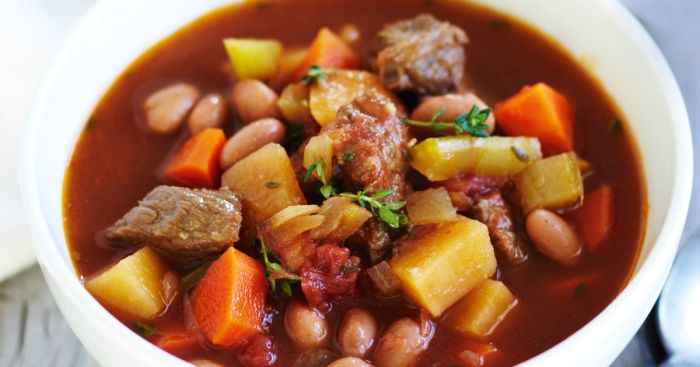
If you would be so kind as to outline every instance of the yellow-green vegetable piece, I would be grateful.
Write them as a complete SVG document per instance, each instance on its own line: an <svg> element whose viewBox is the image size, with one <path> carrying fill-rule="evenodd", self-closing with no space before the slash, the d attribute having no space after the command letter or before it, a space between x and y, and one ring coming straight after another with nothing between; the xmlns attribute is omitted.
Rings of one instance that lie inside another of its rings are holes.
<svg viewBox="0 0 700 367"><path fill-rule="evenodd" d="M549 157L533 163L516 176L515 182L520 196L523 211L527 213L536 208L557 209L566 207L574 204L583 198L583 183L577 159L575 153L569 152Z"/></svg>
<svg viewBox="0 0 700 367"><path fill-rule="evenodd" d="M497 264L487 227L481 222L460 216L456 220L444 223L413 227L411 233L402 241L399 254L390 260L391 269L400 281L403 292L414 302L435 317L439 317L443 312L467 294L476 286L494 274Z"/></svg>
<svg viewBox="0 0 700 367"><path fill-rule="evenodd" d="M517 304L517 299L503 283L495 280L487 279L479 285L459 302L455 306L450 312L449 319L453 329L461 333L476 337L484 337L489 335L504 318L509 311Z"/></svg>
<svg viewBox="0 0 700 367"><path fill-rule="evenodd" d="M164 308L162 284L162 277L168 269L157 253L149 247L144 247L120 261L100 274L86 282L85 286L89 292L109 308L118 314L138 320L149 320L160 314Z"/></svg>
<svg viewBox="0 0 700 367"><path fill-rule="evenodd" d="M529 163L541 159L542 155L539 140L535 138L525 137L499 137L477 138L465 135L429 138L412 147L410 151L410 163L412 167L432 181L439 181L453 178L465 173L470 173L487 176L507 176L516 174L525 168Z"/></svg>
<svg viewBox="0 0 700 367"><path fill-rule="evenodd" d="M235 76L239 79L249 79L266 80L272 78L276 73L283 50L282 44L278 40L258 39L234 38L225 38L223 43L232 65Z"/></svg>

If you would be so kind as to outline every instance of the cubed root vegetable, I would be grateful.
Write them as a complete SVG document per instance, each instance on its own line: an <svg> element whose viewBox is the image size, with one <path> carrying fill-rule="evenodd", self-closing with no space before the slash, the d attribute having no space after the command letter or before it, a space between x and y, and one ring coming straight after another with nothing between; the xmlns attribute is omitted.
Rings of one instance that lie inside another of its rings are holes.
<svg viewBox="0 0 700 367"><path fill-rule="evenodd" d="M483 223L459 216L456 220L434 225L416 226L407 238L403 240L399 255L393 258L390 263L392 269L401 282L401 288L408 297L435 317L439 317L442 313L484 280L494 274L496 269L496 260L487 227Z"/></svg>
<svg viewBox="0 0 700 367"><path fill-rule="evenodd" d="M248 337L261 329L263 320L265 303L268 286L262 266L255 260L232 247L213 262L203 277L197 284L190 295L190 301L192 314L199 328L211 343L226 347L238 344Z"/></svg>
<svg viewBox="0 0 700 367"><path fill-rule="evenodd" d="M581 207L575 212L575 216L579 231L582 235L586 247L590 250L597 249L605 239L613 225L614 211L614 196L612 187L606 185L586 195L586 197Z"/></svg>
<svg viewBox="0 0 700 367"><path fill-rule="evenodd" d="M495 280L487 279L480 284L459 302L449 313L450 323L455 331L474 337L485 337L492 333L496 327L511 309L517 304L517 300L514 296L503 283Z"/></svg>
<svg viewBox="0 0 700 367"><path fill-rule="evenodd" d="M412 167L432 181L438 181L453 178L462 174L471 173L484 176L508 176L516 174L522 170L531 162L539 160L542 156L539 142L536 138L514 137L501 137L475 138L464 135L426 139L410 149L410 163Z"/></svg>
<svg viewBox="0 0 700 367"><path fill-rule="evenodd" d="M224 173L222 182L224 186L239 194L243 205L244 217L248 221L246 225L257 225L288 206L305 204L306 200L299 186L295 173L288 156L283 147L278 144L270 143L236 163Z"/></svg>
<svg viewBox="0 0 700 367"><path fill-rule="evenodd" d="M447 190L443 187L414 192L408 196L406 205L409 221L414 225L419 225L451 221L457 219L456 209L453 205Z"/></svg>
<svg viewBox="0 0 700 367"><path fill-rule="evenodd" d="M280 110L285 119L290 122L301 122L314 123L315 121L310 111L309 102L309 87L302 83L294 83L286 86L283 90L277 103Z"/></svg>
<svg viewBox="0 0 700 367"><path fill-rule="evenodd" d="M356 53L343 41L334 33L326 27L320 29L310 46L307 55L296 73L294 80L298 80L307 73L310 66L316 65L322 68L355 69L360 66L360 59Z"/></svg>
<svg viewBox="0 0 700 367"><path fill-rule="evenodd" d="M300 68L308 52L308 48L296 48L298 49L285 50L280 58L277 72L270 83L273 88L279 90L291 82L294 82L293 77Z"/></svg>
<svg viewBox="0 0 700 367"><path fill-rule="evenodd" d="M546 84L539 83L533 86L526 86L518 93L506 100L496 104L494 112L498 125L505 133L511 136L527 136L539 138L544 152L548 155L571 151L573 150L574 135L573 130L573 116L571 107L566 97Z"/></svg>
<svg viewBox="0 0 700 367"><path fill-rule="evenodd" d="M308 169L316 162L321 162L324 171L325 179L330 182L332 175L333 144L333 140L326 134L320 134L309 139L304 151L303 162L304 167ZM314 169L313 176L320 180L320 178Z"/></svg>
<svg viewBox="0 0 700 367"><path fill-rule="evenodd" d="M121 315L138 320L149 320L161 313L164 308L162 281L163 276L168 269L157 253L149 247L144 247L123 259L102 273L86 282L85 285L89 292L110 309Z"/></svg>
<svg viewBox="0 0 700 367"><path fill-rule="evenodd" d="M271 78L275 75L283 49L282 45L278 40L258 39L230 38L226 38L223 42L227 53L231 62L235 76L239 79L254 79L263 80Z"/></svg>
<svg viewBox="0 0 700 367"><path fill-rule="evenodd" d="M386 89L378 77L374 74L364 71L334 70L328 72L326 76L311 86L309 97L309 102L311 114L320 125L324 125L335 120L338 109L342 106L351 102L366 93L371 92L384 96L391 99L391 95Z"/></svg>
<svg viewBox="0 0 700 367"><path fill-rule="evenodd" d="M515 182L520 196L523 211L527 213L537 208L556 209L563 208L576 203L583 198L583 183L575 153L569 152L550 157L534 162L516 176Z"/></svg>
<svg viewBox="0 0 700 367"><path fill-rule="evenodd" d="M168 179L187 186L198 188L217 188L219 185L219 157L226 140L223 130L218 128L206 128L185 141L168 163L165 169L164 174Z"/></svg>
<svg viewBox="0 0 700 367"><path fill-rule="evenodd" d="M162 349L171 354L179 356L191 353L198 349L200 347L199 338L195 335L183 330L181 331L161 331L158 337L152 342L161 349Z"/></svg>

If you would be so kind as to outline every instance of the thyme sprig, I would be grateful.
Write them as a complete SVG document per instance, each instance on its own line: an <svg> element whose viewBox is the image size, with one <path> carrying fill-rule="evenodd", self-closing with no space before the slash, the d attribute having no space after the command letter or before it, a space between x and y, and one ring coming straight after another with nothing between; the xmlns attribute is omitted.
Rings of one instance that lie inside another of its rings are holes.
<svg viewBox="0 0 700 367"><path fill-rule="evenodd" d="M266 272L266 276L270 284L270 288L274 293L279 288L282 293L288 296L292 295L291 285L302 280L299 276L283 268L279 262L269 260L275 255L268 251L262 236L257 239L260 243L260 249L265 267Z"/></svg>
<svg viewBox="0 0 700 367"><path fill-rule="evenodd" d="M327 75L327 71L317 65L311 65L308 70L306 74L302 76L300 80L306 84L306 85L310 85L319 80L323 78Z"/></svg>
<svg viewBox="0 0 700 367"><path fill-rule="evenodd" d="M349 198L356 202L363 207L370 210L371 213L378 219L392 228L398 228L402 225L408 224L408 217L400 210L406 205L405 201L387 202L380 201L395 193L395 190L391 189L384 189L370 196L364 191L359 191L355 194L351 193L342 193L338 196Z"/></svg>
<svg viewBox="0 0 700 367"><path fill-rule="evenodd" d="M488 132L489 126L486 121L491 113L491 108L481 109L475 104L469 112L461 114L456 117L454 122L443 122L439 120L445 112L445 108L441 109L433 115L430 121L426 122L413 120L406 118L402 120L405 125L431 128L435 133L442 134L449 130L453 130L456 135L467 134L476 137L490 137Z"/></svg>
<svg viewBox="0 0 700 367"><path fill-rule="evenodd" d="M325 173L325 163L321 160L317 160L310 165L305 174L303 180L306 183L314 172L315 172L322 184L320 188L320 192L324 198L328 199L329 198L336 195L337 193L335 189L332 185L327 179Z"/></svg>

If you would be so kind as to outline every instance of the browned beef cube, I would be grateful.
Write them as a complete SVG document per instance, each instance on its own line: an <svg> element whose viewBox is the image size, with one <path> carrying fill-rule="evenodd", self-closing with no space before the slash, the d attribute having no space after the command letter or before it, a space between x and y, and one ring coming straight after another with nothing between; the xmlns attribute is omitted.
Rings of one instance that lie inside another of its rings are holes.
<svg viewBox="0 0 700 367"><path fill-rule="evenodd" d="M411 19L400 21L386 25L378 34L381 50L377 55L376 66L382 80L390 89L398 91L411 90L419 94L442 94L455 91L460 85L463 79L465 64L465 54L463 45L467 43L467 36L463 30L447 22L442 22L430 15L424 14Z"/></svg>
<svg viewBox="0 0 700 367"><path fill-rule="evenodd" d="M226 189L218 190L202 190L168 186L158 186L125 215L106 231L106 235L109 239L153 246L176 260L186 262L200 260L220 253L239 240L239 231L242 218L240 201L234 193Z"/></svg>
<svg viewBox="0 0 700 367"><path fill-rule="evenodd" d="M498 259L508 265L516 265L524 262L527 258L527 249L521 234L516 229L512 211L499 190L495 190L483 195L477 195L470 211L472 217L487 225L492 243L496 251Z"/></svg>

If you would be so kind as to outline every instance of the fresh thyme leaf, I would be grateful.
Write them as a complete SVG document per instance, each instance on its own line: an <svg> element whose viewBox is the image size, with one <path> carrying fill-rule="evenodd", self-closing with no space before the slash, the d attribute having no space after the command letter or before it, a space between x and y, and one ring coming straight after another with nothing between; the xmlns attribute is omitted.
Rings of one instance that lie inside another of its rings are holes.
<svg viewBox="0 0 700 367"><path fill-rule="evenodd" d="M354 153L350 151L347 151L343 153L343 161L348 162L352 161L355 157L355 155Z"/></svg>
<svg viewBox="0 0 700 367"><path fill-rule="evenodd" d="M270 284L270 288L272 292L275 292L279 286L280 291L287 296L291 296L291 288L290 283L298 282L301 278L297 275L285 269L277 262L272 261L269 259L275 255L268 252L264 241L261 237L257 239L260 243L260 248L266 272L266 276Z"/></svg>
<svg viewBox="0 0 700 367"><path fill-rule="evenodd" d="M305 137L303 124L299 122L296 122L287 124L287 131L282 144L285 148L288 153L292 153L296 151L300 147L303 142Z"/></svg>
<svg viewBox="0 0 700 367"><path fill-rule="evenodd" d="M315 172L322 184L319 190L323 197L327 199L336 194L335 189L332 184L327 181L325 174L325 165L323 161L317 160L311 164L305 173L303 179L304 182L307 182L311 175Z"/></svg>
<svg viewBox="0 0 700 367"><path fill-rule="evenodd" d="M155 324L149 323L136 322L135 321L134 326L139 334L147 338L153 337L154 336L158 334L158 332L157 328Z"/></svg>
<svg viewBox="0 0 700 367"><path fill-rule="evenodd" d="M314 161L308 168L304 175L303 180L305 182L307 182L313 173L317 170L317 166L322 166L323 163L320 161ZM325 177L325 172L324 175ZM319 177L320 179L320 174Z"/></svg>
<svg viewBox="0 0 700 367"><path fill-rule="evenodd" d="M611 133L618 133L623 130L621 129L623 128L622 123L619 119L615 118L616 119L611 120L609 124L609 129Z"/></svg>
<svg viewBox="0 0 700 367"><path fill-rule="evenodd" d="M308 71L305 75L301 77L301 81L309 85L310 85L319 80L323 78L327 75L327 72L318 65L311 65L308 70Z"/></svg>
<svg viewBox="0 0 700 367"><path fill-rule="evenodd" d="M338 196L349 198L370 211L374 217L380 220L380 224L385 224L393 228L399 228L400 226L408 224L408 220L404 213L399 211L404 207L405 202L392 202L386 203L379 201L389 196L394 193L394 189L384 189L386 190L381 190L372 196L368 196L364 191L360 191L354 194L352 193L342 193Z"/></svg>
<svg viewBox="0 0 700 367"><path fill-rule="evenodd" d="M589 288L589 285L586 283L580 283L575 290L573 295L572 298L575 299L581 298L582 296L586 294Z"/></svg>
<svg viewBox="0 0 700 367"><path fill-rule="evenodd" d="M279 183L275 181L269 181L265 183L266 188L270 189L274 189L280 187L280 183Z"/></svg>
<svg viewBox="0 0 700 367"><path fill-rule="evenodd" d="M444 108L434 114L430 122L424 122L412 120L405 118L402 120L404 124L411 126L428 127L437 133L442 133L444 130L453 129L456 135L467 134L476 137L489 137L488 131L489 127L486 121L491 113L491 108L481 109L475 104L470 111L459 115L454 122L442 122L438 121L444 113Z"/></svg>
<svg viewBox="0 0 700 367"><path fill-rule="evenodd" d="M524 163L530 162L529 161L529 156L527 152L523 149L519 147L515 146L511 146L511 150L518 160Z"/></svg>
<svg viewBox="0 0 700 367"><path fill-rule="evenodd" d="M341 274L345 275L346 274L356 273L361 271L361 269L359 266L353 265L349 265L347 266L343 266L341 269Z"/></svg>

